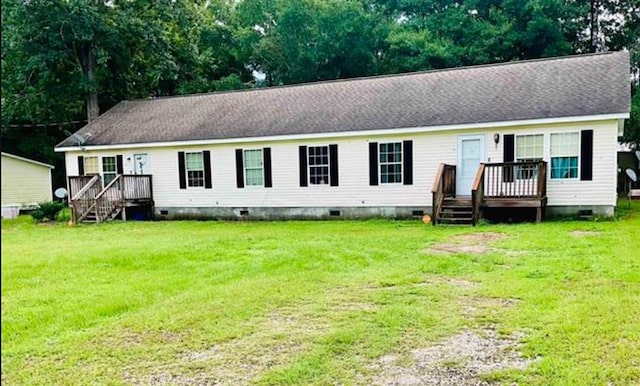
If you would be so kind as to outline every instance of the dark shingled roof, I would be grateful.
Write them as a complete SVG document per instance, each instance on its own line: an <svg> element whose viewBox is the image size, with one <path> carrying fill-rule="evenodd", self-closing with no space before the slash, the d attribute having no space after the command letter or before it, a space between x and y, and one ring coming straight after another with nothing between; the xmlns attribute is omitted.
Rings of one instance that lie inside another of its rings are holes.
<svg viewBox="0 0 640 386"><path fill-rule="evenodd" d="M629 113L630 107L629 55L627 51L516 62L338 81L332 81L245 91L214 93L121 102L78 132L92 134L84 146L290 135L465 124L619 113ZM57 147L77 146L76 138L69 137Z"/></svg>

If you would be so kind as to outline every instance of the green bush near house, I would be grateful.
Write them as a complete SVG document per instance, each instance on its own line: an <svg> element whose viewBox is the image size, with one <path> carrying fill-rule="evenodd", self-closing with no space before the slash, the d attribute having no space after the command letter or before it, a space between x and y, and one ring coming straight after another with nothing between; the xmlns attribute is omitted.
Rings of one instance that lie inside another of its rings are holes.
<svg viewBox="0 0 640 386"><path fill-rule="evenodd" d="M39 203L37 207L30 213L32 218L37 221L56 221L60 212L66 207L65 203L57 201L48 201Z"/></svg>

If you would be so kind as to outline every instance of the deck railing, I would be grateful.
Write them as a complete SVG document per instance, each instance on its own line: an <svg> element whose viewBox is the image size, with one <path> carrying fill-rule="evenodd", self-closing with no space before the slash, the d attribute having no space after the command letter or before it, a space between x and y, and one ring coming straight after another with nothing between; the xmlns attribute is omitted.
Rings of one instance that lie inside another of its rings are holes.
<svg viewBox="0 0 640 386"><path fill-rule="evenodd" d="M543 161L531 161L526 162L489 163L480 166L484 166L484 198L533 198L540 199L546 197L547 162Z"/></svg>
<svg viewBox="0 0 640 386"><path fill-rule="evenodd" d="M96 221L99 222L109 219L115 214L117 215L117 210L124 208L123 183L122 175L118 175L95 197L96 207Z"/></svg>
<svg viewBox="0 0 640 386"><path fill-rule="evenodd" d="M91 175L77 176L68 176L68 187L69 191L68 194L69 200L78 194L77 193L89 183L94 177L98 176L96 173Z"/></svg>
<svg viewBox="0 0 640 386"><path fill-rule="evenodd" d="M475 225L477 224L481 216L481 205L484 200L485 190L485 164L480 164L477 170L472 187L471 195L472 209L472 224Z"/></svg>
<svg viewBox="0 0 640 386"><path fill-rule="evenodd" d="M96 207L96 201L95 199L102 189L101 179L99 175L94 175L92 176L87 176L89 179L84 186L77 191L72 197L70 194L71 220L74 223L81 221ZM76 188L79 183L83 179L69 177L69 186Z"/></svg>
<svg viewBox="0 0 640 386"><path fill-rule="evenodd" d="M436 225L438 216L442 208L443 201L447 197L455 197L456 191L456 166L442 163L439 166L432 189L432 198L433 224Z"/></svg>
<svg viewBox="0 0 640 386"><path fill-rule="evenodd" d="M69 201L71 209L71 220L75 223L83 220L94 211L97 223L111 218L117 214L117 209L125 207L128 201L146 205L153 202L152 175L117 175L103 190L100 176L96 174L87 176L68 176L69 196Z"/></svg>
<svg viewBox="0 0 640 386"><path fill-rule="evenodd" d="M152 185L152 175L122 175L123 187L123 195L125 200L151 200L153 196Z"/></svg>

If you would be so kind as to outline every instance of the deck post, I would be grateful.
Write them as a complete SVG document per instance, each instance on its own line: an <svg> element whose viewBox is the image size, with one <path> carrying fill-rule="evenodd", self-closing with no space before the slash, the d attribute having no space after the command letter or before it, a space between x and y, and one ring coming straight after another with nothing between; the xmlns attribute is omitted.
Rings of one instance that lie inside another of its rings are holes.
<svg viewBox="0 0 640 386"><path fill-rule="evenodd" d="M536 210L536 222L539 223L542 221L542 207L537 207Z"/></svg>

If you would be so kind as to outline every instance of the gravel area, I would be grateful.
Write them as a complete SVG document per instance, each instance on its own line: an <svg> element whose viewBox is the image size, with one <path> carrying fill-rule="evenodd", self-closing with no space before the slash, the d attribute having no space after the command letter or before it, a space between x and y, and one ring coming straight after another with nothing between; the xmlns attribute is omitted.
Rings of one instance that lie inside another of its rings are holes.
<svg viewBox="0 0 640 386"><path fill-rule="evenodd" d="M524 336L518 333L507 336L500 336L493 328L489 327L477 331L466 329L455 335L428 348L412 350L408 355L399 355L393 354L382 357L372 368L379 375L372 380L373 385L456 385L460 386L471 385L491 385L482 379L482 375L498 370L509 369L523 370L533 361L522 357L518 352L519 342Z"/></svg>

